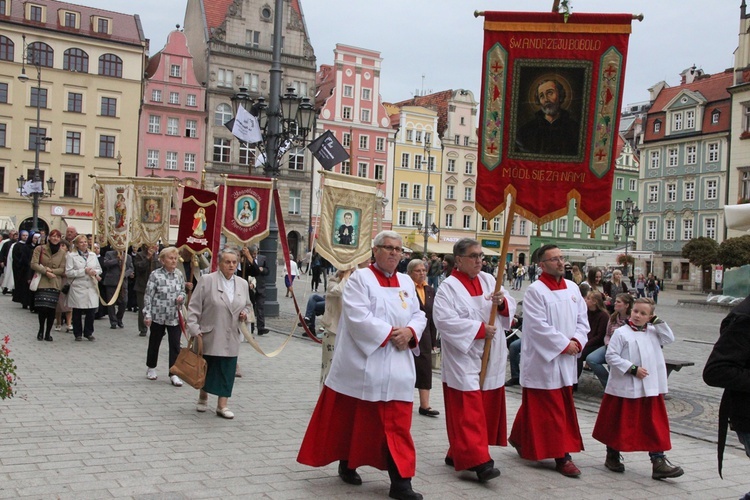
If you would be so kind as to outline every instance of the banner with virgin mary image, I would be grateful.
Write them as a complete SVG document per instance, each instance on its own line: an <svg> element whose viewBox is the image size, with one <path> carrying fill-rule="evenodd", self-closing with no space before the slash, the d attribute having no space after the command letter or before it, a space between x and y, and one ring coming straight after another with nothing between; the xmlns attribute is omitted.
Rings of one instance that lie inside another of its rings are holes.
<svg viewBox="0 0 750 500"><path fill-rule="evenodd" d="M316 251L338 269L350 269L368 258L372 250L372 229L376 214L377 196L377 188L381 181L350 176L329 171L321 171L323 189L322 190L320 225L318 237L315 246Z"/></svg>
<svg viewBox="0 0 750 500"><path fill-rule="evenodd" d="M266 178L232 176L225 179L222 214L222 229L227 238L235 241L240 244L247 245L258 242L269 234L270 222L272 191L274 185L273 180Z"/></svg>
<svg viewBox="0 0 750 500"><path fill-rule="evenodd" d="M487 219L493 218L505 209L507 195L513 194L517 213L539 225L567 214L570 200L575 198L579 218L592 229L609 220L618 128L629 36L633 17L629 14L597 14L573 13L566 19L559 13L485 12L484 43L480 113L477 209Z"/></svg>
<svg viewBox="0 0 750 500"><path fill-rule="evenodd" d="M144 244L154 245L160 242L166 245L169 241L169 228L172 199L176 186L176 180L169 178L141 177L133 179L135 198L135 212L132 227L132 239L131 244L136 247Z"/></svg>
<svg viewBox="0 0 750 500"><path fill-rule="evenodd" d="M183 198L181 207L176 246L180 248L187 247L192 253L200 253L206 251L210 251L215 229L217 225L216 220L218 203L217 198L217 193L192 187L184 186L183 191Z"/></svg>
<svg viewBox="0 0 750 500"><path fill-rule="evenodd" d="M99 240L109 244L113 249L126 251L130 244L135 197L132 180L126 177L96 177L94 207L96 227L95 231Z"/></svg>

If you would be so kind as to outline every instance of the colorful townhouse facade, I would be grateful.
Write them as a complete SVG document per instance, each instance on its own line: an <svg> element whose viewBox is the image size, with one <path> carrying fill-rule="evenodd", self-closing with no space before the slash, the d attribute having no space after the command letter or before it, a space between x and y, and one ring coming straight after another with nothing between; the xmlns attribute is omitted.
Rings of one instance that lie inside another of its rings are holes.
<svg viewBox="0 0 750 500"><path fill-rule="evenodd" d="M0 217L11 219L16 227L31 228L32 202L18 194L18 177L32 178L35 165L36 137L40 137L39 170L45 192L49 178L57 181L53 193L39 202L39 228L48 230L73 225L82 233L92 233L92 176L132 176L136 174L139 110L142 91L142 79L148 47L138 16L51 0L7 0L0 3ZM28 81L19 81L23 65ZM39 106L40 123L37 131L37 102Z"/></svg>

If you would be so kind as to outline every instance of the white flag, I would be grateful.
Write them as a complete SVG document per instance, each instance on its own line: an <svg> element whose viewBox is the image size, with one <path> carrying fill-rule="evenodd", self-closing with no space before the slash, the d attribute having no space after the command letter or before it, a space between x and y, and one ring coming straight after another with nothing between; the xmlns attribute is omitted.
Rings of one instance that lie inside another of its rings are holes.
<svg viewBox="0 0 750 500"><path fill-rule="evenodd" d="M40 181L27 180L24 184L21 190L21 195L26 196L30 195L34 193L43 193L42 182Z"/></svg>
<svg viewBox="0 0 750 500"><path fill-rule="evenodd" d="M257 143L262 141L262 136L257 118L247 111L240 105L237 112L232 130L232 134L239 139L244 142L252 144Z"/></svg>

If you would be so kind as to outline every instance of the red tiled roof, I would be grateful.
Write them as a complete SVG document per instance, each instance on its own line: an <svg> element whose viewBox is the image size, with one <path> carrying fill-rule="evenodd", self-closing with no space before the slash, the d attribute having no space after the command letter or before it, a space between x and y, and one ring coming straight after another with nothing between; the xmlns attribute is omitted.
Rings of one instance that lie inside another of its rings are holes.
<svg viewBox="0 0 750 500"><path fill-rule="evenodd" d="M233 0L203 0L202 3L204 8L206 19L206 24L210 34L212 29L220 26L224 22L228 8L233 2Z"/></svg>
<svg viewBox="0 0 750 500"><path fill-rule="evenodd" d="M659 93L650 110L661 111L675 95L684 90L689 90L700 93L709 102L726 99L730 98L727 88L733 85L733 77L732 70L728 70L724 72L712 75L703 76L688 84L665 88Z"/></svg>
<svg viewBox="0 0 750 500"><path fill-rule="evenodd" d="M453 90L446 90L423 96L416 96L410 99L398 102L393 104L400 107L411 105L420 106L436 110L438 115L438 136L443 137L444 133L447 128L448 104L453 94Z"/></svg>
<svg viewBox="0 0 750 500"><path fill-rule="evenodd" d="M90 37L140 45L144 45L146 41L141 25L139 16L127 14L54 0L35 0L35 3L47 6L46 22L42 23L26 20L24 13L24 2L18 1L11 2L11 15L3 20L8 22L65 32L74 33ZM60 25L58 13L61 9L79 13L81 16L80 29L68 28ZM111 19L111 35L100 33L93 30L91 23L91 16L99 16Z"/></svg>

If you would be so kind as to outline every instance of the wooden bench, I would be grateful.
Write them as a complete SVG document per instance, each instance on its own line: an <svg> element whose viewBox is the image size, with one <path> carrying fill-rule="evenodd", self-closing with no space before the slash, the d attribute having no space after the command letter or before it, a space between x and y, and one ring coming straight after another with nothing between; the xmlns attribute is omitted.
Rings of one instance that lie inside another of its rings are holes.
<svg viewBox="0 0 750 500"><path fill-rule="evenodd" d="M674 371L680 371L684 367L690 366L694 366L696 364L691 361L680 360L670 359L665 359L666 368L668 377Z"/></svg>

